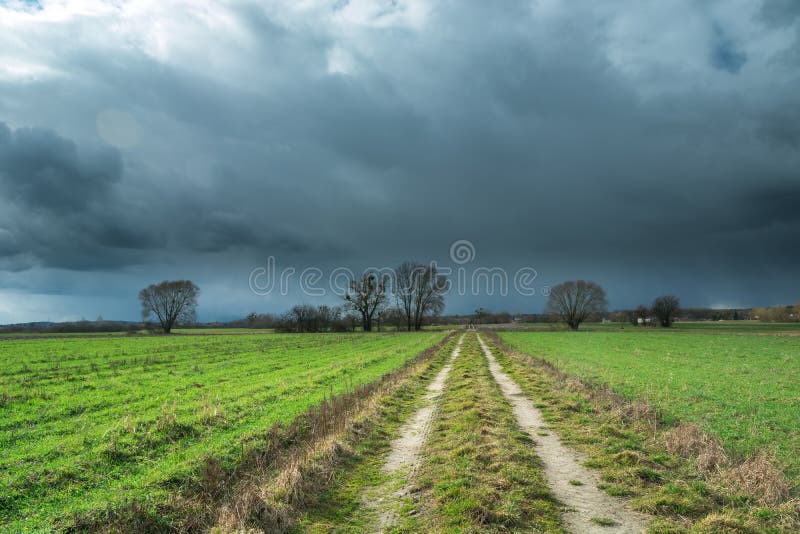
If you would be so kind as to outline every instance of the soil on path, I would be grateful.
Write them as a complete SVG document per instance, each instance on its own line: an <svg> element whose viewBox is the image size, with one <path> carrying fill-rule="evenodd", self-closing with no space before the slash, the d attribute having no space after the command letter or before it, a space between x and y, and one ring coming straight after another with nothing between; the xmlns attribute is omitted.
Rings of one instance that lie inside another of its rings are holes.
<svg viewBox="0 0 800 534"><path fill-rule="evenodd" d="M526 398L517 384L504 372L479 334L478 340L489 363L490 370L502 393L513 408L513 412L521 429L530 435L534 443L534 449L543 464L543 471L553 495L568 508L564 518L565 525L570 531L578 533L641 533L646 531L647 517L628 508L624 501L610 496L596 487L600 481L596 475L581 465L581 459L578 454L564 446L544 421L541 412Z"/></svg>
<svg viewBox="0 0 800 534"><path fill-rule="evenodd" d="M391 444L391 448L382 469L391 475L391 479L378 487L368 489L362 496L364 503L376 513L376 523L374 531L382 532L392 527L398 521L398 510L411 487L411 479L419 463L421 450L428 434L431 423L435 416L439 398L445 389L445 383L454 362L460 352L464 336L462 335L452 353L450 359L428 386L425 393L424 404L400 429L399 436Z"/></svg>

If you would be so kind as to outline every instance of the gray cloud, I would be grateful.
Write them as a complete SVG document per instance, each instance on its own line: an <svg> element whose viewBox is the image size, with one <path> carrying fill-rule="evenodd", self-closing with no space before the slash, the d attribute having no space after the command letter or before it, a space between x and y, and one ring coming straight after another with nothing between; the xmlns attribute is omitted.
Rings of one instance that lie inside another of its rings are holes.
<svg viewBox="0 0 800 534"><path fill-rule="evenodd" d="M113 183L120 180L122 169L121 156L113 149L98 149L86 154L79 154L74 143L47 130L25 128L13 131L4 123L0 123L0 184L3 188L4 197L33 209L44 209L61 213L84 209L91 204L104 199Z"/></svg>
<svg viewBox="0 0 800 534"><path fill-rule="evenodd" d="M800 4L793 0L765 0L761 7L760 16L763 21L773 27L784 27L792 25L800 16Z"/></svg>
<svg viewBox="0 0 800 534"><path fill-rule="evenodd" d="M0 268L17 271L13 283L31 290L34 273L44 269L57 279L66 271L104 273L134 290L155 276L192 276L207 287L221 287L255 309L282 306L246 295L247 272L270 254L291 265L390 265L407 257L446 259L450 242L468 238L477 244L480 262L505 266L534 265L545 283L576 275L597 279L609 287L613 307L637 304L661 290L682 293L687 304L764 304L795 299L800 288L790 281L800 262L792 244L800 233L794 209L799 162L797 67L774 59L793 46L794 3L769 2L741 14L714 2L706 10L686 1L673 21L648 8L512 2L502 13L484 4L416 1L392 3L349 2L332 11L325 3L293 8L244 2L198 12L168 5L150 4L148 18L124 10L46 23L47 2L37 14L0 27L16 70L0 71L0 119L16 126L0 128ZM124 110L142 131L137 145L117 149L102 145L94 119L106 109ZM218 298L203 304L207 319L237 312ZM537 310L544 301L516 298L490 305ZM453 299L450 311L467 311L483 302ZM72 47L74 32L97 36ZM647 28L655 17L663 27L658 33ZM166 32L149 31L155 19Z"/></svg>
<svg viewBox="0 0 800 534"><path fill-rule="evenodd" d="M747 60L747 55L738 49L736 44L729 38L718 24L714 24L713 28L714 32L714 36L710 58L711 64L716 68L732 74L737 74Z"/></svg>
<svg viewBox="0 0 800 534"><path fill-rule="evenodd" d="M792 149L800 149L800 105L796 102L790 100L784 104L780 104L769 110L764 112L760 121L760 133L767 141L776 145Z"/></svg>

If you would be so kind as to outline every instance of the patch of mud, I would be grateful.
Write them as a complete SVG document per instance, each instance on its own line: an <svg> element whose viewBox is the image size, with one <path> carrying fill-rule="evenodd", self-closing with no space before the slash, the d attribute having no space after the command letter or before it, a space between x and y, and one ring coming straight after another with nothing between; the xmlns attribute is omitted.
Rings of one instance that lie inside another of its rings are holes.
<svg viewBox="0 0 800 534"><path fill-rule="evenodd" d="M530 435L534 443L534 449L543 463L543 473L553 494L567 509L563 516L566 528L574 533L645 533L648 519L645 515L630 510L622 500L610 496L596 487L600 482L598 476L581 465L582 459L578 454L564 446L544 421L541 413L523 393L517 384L505 373L482 338L478 336L479 342L488 361L491 372L506 399L512 406L514 414L520 428ZM608 519L614 523L605 526L598 523Z"/></svg>

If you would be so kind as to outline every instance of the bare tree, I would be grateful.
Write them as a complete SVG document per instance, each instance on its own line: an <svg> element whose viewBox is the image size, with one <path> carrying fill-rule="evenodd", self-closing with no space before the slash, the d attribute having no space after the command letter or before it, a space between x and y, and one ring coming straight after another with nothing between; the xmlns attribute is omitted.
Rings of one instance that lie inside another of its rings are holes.
<svg viewBox="0 0 800 534"><path fill-rule="evenodd" d="M394 274L393 287L396 304L397 308L405 323L407 331L411 331L414 319L414 291L416 270L420 265L413 262L405 261L397 267Z"/></svg>
<svg viewBox="0 0 800 534"><path fill-rule="evenodd" d="M558 315L563 322L567 323L571 330L577 330L580 324L588 318L590 314L605 311L607 305L605 292L602 287L591 281L578 280L564 282L552 288L549 297L546 309L547 313Z"/></svg>
<svg viewBox="0 0 800 534"><path fill-rule="evenodd" d="M399 331L406 328L406 317L399 307L391 307L382 312L381 320L384 325L392 327L397 331Z"/></svg>
<svg viewBox="0 0 800 534"><path fill-rule="evenodd" d="M372 330L373 318L378 310L383 308L386 304L388 296L386 287L388 281L388 277L384 275L379 277L371 272L363 275L360 280L351 280L349 291L346 295L345 299L349 308L358 313L361 317L362 327L366 333Z"/></svg>
<svg viewBox="0 0 800 534"><path fill-rule="evenodd" d="M164 281L158 284L153 284L141 290L139 296L142 306L142 317L145 322L154 314L164 333L169 334L175 325L181 323L190 323L196 321L196 314L197 298L199 294L199 289L193 282L186 280L178 281Z"/></svg>
<svg viewBox="0 0 800 534"><path fill-rule="evenodd" d="M346 328L342 321L342 311L340 307L336 306L332 307L326 305L316 306L305 304L301 304L293 307L281 317L275 326L279 331L304 333L305 332L323 332L339 330L343 330Z"/></svg>
<svg viewBox="0 0 800 534"><path fill-rule="evenodd" d="M655 299L652 309L653 314L659 321L662 327L671 327L676 315L678 314L680 306L678 297L671 295L665 295Z"/></svg>
<svg viewBox="0 0 800 534"><path fill-rule="evenodd" d="M407 330L420 330L425 317L439 315L444 309L444 294L447 288L447 277L438 273L435 265L424 265L414 262L405 261L395 270L394 285L394 292L397 306L404 318L406 323Z"/></svg>

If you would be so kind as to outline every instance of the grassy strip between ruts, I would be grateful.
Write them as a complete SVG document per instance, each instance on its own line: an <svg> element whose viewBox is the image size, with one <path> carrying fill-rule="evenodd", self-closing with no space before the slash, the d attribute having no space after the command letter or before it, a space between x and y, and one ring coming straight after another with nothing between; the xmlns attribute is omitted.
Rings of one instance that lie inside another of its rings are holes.
<svg viewBox="0 0 800 534"><path fill-rule="evenodd" d="M501 532L506 531L561 532L560 506L550 494L528 435L519 429L510 406L503 397L491 375L474 333L464 339L460 357L454 363L431 433L423 450L423 460L418 471L414 489L416 508L408 511L396 530L404 532Z"/></svg>
<svg viewBox="0 0 800 534"><path fill-rule="evenodd" d="M296 418L288 425L276 424L248 449L241 452L241 460L232 468L227 468L213 457L208 458L203 468L185 481L182 489L171 496L167 502L147 503L131 502L127 505L76 518L69 531L151 532L204 531L215 527L223 532L254 529L276 532L290 529L314 493L325 489L330 481L329 470L350 452L338 441L341 436L358 435L359 420L369 419L376 406L421 373L441 360L441 352L453 344L452 335L423 351L397 369L370 383L327 399Z"/></svg>
<svg viewBox="0 0 800 534"><path fill-rule="evenodd" d="M488 334L488 339L494 346L503 349L495 352L498 362L542 411L546 420L567 444L586 455L585 465L600 470L604 482L601 487L610 494L630 498L633 507L658 517L649 527L652 532L793 532L800 530L800 503L797 499L771 498L770 494L785 494L774 489L784 483L769 462L760 462L757 457L736 465L726 465L726 456L719 443L692 426L665 426L661 415L643 402L627 400L605 388L585 383L567 375L543 360L509 350L495 334Z"/></svg>
<svg viewBox="0 0 800 534"><path fill-rule="evenodd" d="M390 395L383 396L375 405L373 410L358 417L349 435L343 439L343 446L351 452L343 456L331 472L332 477L327 489L319 494L317 498L306 506L301 520L295 527L295 532L363 532L376 522L374 511L363 502L364 492L367 488L375 488L387 482L391 476L381 469L391 446L391 441L396 438L400 428L424 402L424 393L427 386L449 359L460 334L451 337L429 364L420 368L418 372L405 381ZM403 507L413 507L412 499L407 499Z"/></svg>

